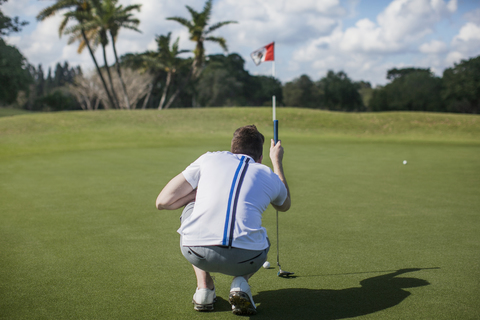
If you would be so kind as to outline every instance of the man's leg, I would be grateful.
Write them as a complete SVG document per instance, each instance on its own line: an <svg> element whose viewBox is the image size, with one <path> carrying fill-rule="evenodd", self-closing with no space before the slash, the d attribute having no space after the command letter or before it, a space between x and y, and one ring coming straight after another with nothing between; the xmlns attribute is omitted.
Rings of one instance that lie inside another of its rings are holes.
<svg viewBox="0 0 480 320"><path fill-rule="evenodd" d="M193 265L192 265L194 269L197 280L197 287L200 289L207 288L211 290L215 289L214 288L214 282L209 272L204 271Z"/></svg>
<svg viewBox="0 0 480 320"><path fill-rule="evenodd" d="M194 269L197 279L197 288L192 301L194 305L194 309L198 311L210 311L214 310L214 304L216 301L216 297L214 284L213 279L209 273L202 270L192 265Z"/></svg>
<svg viewBox="0 0 480 320"><path fill-rule="evenodd" d="M197 281L197 286L196 291L193 297L192 301L194 305L194 309L198 311L210 311L214 310L214 304L216 301L216 297L213 279L209 273L202 270L192 265L194 269ZM182 222L190 216L193 211L194 206L194 202L190 202L192 203L187 204L182 212L181 221ZM184 255L183 248L182 244L182 236L180 236L180 246Z"/></svg>

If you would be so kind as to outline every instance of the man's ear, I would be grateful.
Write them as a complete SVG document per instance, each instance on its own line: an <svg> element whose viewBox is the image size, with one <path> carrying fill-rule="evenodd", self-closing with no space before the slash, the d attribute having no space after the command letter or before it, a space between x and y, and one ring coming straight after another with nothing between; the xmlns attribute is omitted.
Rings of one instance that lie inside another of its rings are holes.
<svg viewBox="0 0 480 320"><path fill-rule="evenodd" d="M260 157L256 162L261 164L263 159L263 155L260 156Z"/></svg>

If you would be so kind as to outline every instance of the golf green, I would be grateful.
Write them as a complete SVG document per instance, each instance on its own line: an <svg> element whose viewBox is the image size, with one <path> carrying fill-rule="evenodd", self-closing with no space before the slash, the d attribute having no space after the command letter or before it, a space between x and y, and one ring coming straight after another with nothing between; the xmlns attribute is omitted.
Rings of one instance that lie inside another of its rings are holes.
<svg viewBox="0 0 480 320"><path fill-rule="evenodd" d="M261 269L250 281L259 319L477 319L480 314L480 152L480 116L414 113L349 114L285 108L277 110L280 121L280 138L285 148L285 170L292 194L292 209L285 213L279 213L280 261L282 269L296 273L289 279L277 278L275 212L271 207L263 215L272 245L269 255L271 269ZM272 126L269 108L214 108L210 109L120 112L74 112L22 115L0 118L0 319L235 319L227 302L231 277L215 274L218 301L212 313L195 313L191 300L196 284L192 268L180 253L178 233L180 211L156 211L155 198L166 183L204 152L228 149L231 134L237 126L254 123L270 139Z"/></svg>

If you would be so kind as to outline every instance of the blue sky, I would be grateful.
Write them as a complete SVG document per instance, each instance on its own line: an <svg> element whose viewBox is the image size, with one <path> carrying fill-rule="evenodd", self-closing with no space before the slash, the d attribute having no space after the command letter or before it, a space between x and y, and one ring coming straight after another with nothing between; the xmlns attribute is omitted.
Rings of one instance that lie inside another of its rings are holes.
<svg viewBox="0 0 480 320"><path fill-rule="evenodd" d="M233 19L240 23L226 26L216 31L214 35L226 37L229 51L239 53L245 60L245 68L252 74L272 75L272 62L267 62L256 67L248 54L274 40L276 44L275 74L283 83L305 74L315 81L324 76L328 70L343 71L353 80L370 81L374 86L386 84L386 71L391 68L414 67L429 68L439 76L445 69L463 60L480 55L480 0L395 0L391 1L369 0L215 0L211 23ZM33 65L42 64L45 70L67 60L72 65L79 65L85 70L93 70L93 64L87 50L77 55L77 44L67 45L67 37L58 38L58 28L61 15L50 18L43 22L37 22L34 17L43 8L52 4L53 0L9 0L1 8L6 15L19 17L30 22L22 31L7 38L8 43L17 46ZM188 17L187 4L201 12L204 0L119 0L123 4L142 3L142 11L135 14L141 21L139 34L128 30L121 31L117 43L118 53L139 52L155 49L154 35L171 33L174 38L180 37L180 48L193 50L194 44L188 40L188 35L182 25L164 18L172 16ZM206 45L207 54L222 53L217 44ZM108 51L109 62L113 62L113 53ZM96 56L102 61L100 49Z"/></svg>

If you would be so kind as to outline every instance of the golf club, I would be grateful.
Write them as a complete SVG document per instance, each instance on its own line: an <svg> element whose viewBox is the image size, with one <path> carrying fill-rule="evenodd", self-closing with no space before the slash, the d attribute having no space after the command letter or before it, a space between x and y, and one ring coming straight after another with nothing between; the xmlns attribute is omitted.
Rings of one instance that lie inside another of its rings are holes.
<svg viewBox="0 0 480 320"><path fill-rule="evenodd" d="M279 270L277 274L278 277L288 277L295 273L282 270L279 261L279 228L278 209L276 212L276 228L277 250L277 265L279 268ZM273 115L274 135L274 139L275 145L278 141L278 120L276 120L275 105L275 96L273 96Z"/></svg>

